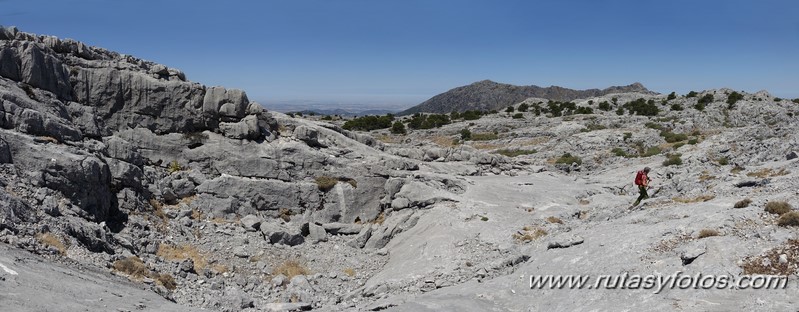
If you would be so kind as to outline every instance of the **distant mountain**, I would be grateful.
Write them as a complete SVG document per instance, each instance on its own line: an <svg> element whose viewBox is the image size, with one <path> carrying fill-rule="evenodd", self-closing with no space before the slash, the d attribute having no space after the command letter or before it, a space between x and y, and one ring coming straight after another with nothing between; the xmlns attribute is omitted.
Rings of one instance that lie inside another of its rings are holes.
<svg viewBox="0 0 799 312"><path fill-rule="evenodd" d="M419 112L438 113L448 113L454 111L462 112L468 110L500 110L531 97L535 97L554 100L565 101L614 93L638 92L643 93L656 93L647 89L640 83L636 83L626 86L615 86L604 89L575 90L556 86L546 87L532 86L519 86L494 82L489 80L483 80L469 85L458 87L437 95L422 103L397 114L406 115Z"/></svg>

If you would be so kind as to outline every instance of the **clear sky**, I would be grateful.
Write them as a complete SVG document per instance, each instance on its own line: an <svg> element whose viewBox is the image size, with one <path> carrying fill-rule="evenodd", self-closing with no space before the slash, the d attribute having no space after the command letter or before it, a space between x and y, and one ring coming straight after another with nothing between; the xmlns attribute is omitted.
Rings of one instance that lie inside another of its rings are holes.
<svg viewBox="0 0 799 312"><path fill-rule="evenodd" d="M561 86L578 89L597 88L641 82L651 90L664 93L727 87L750 92L766 89L774 95L787 98L799 98L799 0L676 0L660 1L638 0L459 0L263 0L259 1L153 0L0 0L0 25L17 27L22 31L74 39L183 70L191 81L245 90L251 99L264 104L297 101L412 106L448 89L485 79L520 85Z"/></svg>

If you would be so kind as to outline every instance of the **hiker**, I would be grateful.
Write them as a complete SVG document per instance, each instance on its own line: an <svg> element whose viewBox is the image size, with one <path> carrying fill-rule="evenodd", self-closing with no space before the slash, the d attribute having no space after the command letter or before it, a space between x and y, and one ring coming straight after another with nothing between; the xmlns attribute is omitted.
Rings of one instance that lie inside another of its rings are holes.
<svg viewBox="0 0 799 312"><path fill-rule="evenodd" d="M646 167L642 170L638 171L636 175L635 182L639 189L640 195L635 202L633 206L637 206L642 200L648 198L647 189L651 180L648 176L648 173L652 170L648 167Z"/></svg>

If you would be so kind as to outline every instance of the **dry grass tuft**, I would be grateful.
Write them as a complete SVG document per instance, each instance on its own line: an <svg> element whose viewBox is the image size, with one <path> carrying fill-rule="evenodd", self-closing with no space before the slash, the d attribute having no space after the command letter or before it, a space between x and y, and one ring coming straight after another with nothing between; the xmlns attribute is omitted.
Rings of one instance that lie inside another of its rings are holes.
<svg viewBox="0 0 799 312"><path fill-rule="evenodd" d="M200 220L204 218L204 214L196 208L193 208L192 211L190 218L194 220Z"/></svg>
<svg viewBox="0 0 799 312"><path fill-rule="evenodd" d="M169 290L175 290L177 285L175 280L171 275L167 274L163 274L153 273L153 277L156 281L156 282L164 287Z"/></svg>
<svg viewBox="0 0 799 312"><path fill-rule="evenodd" d="M521 242L526 242L530 241L535 240L548 234L544 229L538 228L534 228L529 226L525 226L521 231L512 234L512 236L516 241Z"/></svg>
<svg viewBox="0 0 799 312"><path fill-rule="evenodd" d="M746 175L750 177L764 178L768 177L772 177L786 175L790 173L790 171L788 171L783 168L778 171L776 171L770 168L765 168L752 172L747 173Z"/></svg>
<svg viewBox="0 0 799 312"><path fill-rule="evenodd" d="M51 233L41 233L36 235L36 239L42 244L48 246L54 247L58 251L61 256L66 255L66 251L67 247L59 238Z"/></svg>
<svg viewBox="0 0 799 312"><path fill-rule="evenodd" d="M131 256L124 259L115 261L113 264L113 269L117 271L125 274L129 276L133 279L139 280L150 275L150 271L142 261L141 259L135 256Z"/></svg>
<svg viewBox="0 0 799 312"><path fill-rule="evenodd" d="M558 224L563 224L563 221L557 217L551 216L546 219L549 223Z"/></svg>
<svg viewBox="0 0 799 312"><path fill-rule="evenodd" d="M483 142L474 142L470 145L476 149L483 150L492 150L497 149L503 147L503 145L487 143Z"/></svg>
<svg viewBox="0 0 799 312"><path fill-rule="evenodd" d="M115 261L113 264L113 269L119 272L127 275L134 280L140 280L145 277L153 278L158 284L169 290L174 290L177 286L175 279L169 274L160 274L152 271L143 263L141 259L135 256L131 256L124 259Z"/></svg>
<svg viewBox="0 0 799 312"><path fill-rule="evenodd" d="M747 198L745 199L744 199L735 203L734 208L744 208L749 206L752 202L752 200L748 198Z"/></svg>
<svg viewBox="0 0 799 312"><path fill-rule="evenodd" d="M380 214L370 223L375 224L381 225L384 223L385 219L385 214L384 212L380 212Z"/></svg>
<svg viewBox="0 0 799 312"><path fill-rule="evenodd" d="M699 239L706 238L706 237L719 236L720 234L717 230L713 229L703 229L699 232L698 237Z"/></svg>
<svg viewBox="0 0 799 312"><path fill-rule="evenodd" d="M315 182L316 182L319 190L324 192L328 192L329 191L338 183L338 179L328 176L320 176L315 178Z"/></svg>
<svg viewBox="0 0 799 312"><path fill-rule="evenodd" d="M288 222L291 220L291 216L294 214L287 208L280 208L279 211L279 216L283 221Z"/></svg>
<svg viewBox="0 0 799 312"><path fill-rule="evenodd" d="M765 206L764 210L769 213L773 214L782 215L791 211L792 209L791 205L786 202L782 201L769 201Z"/></svg>
<svg viewBox="0 0 799 312"><path fill-rule="evenodd" d="M795 211L791 211L784 214L782 214L778 220L778 225L781 226L799 226L799 212Z"/></svg>
<svg viewBox="0 0 799 312"><path fill-rule="evenodd" d="M215 264L210 265L210 270L211 270L219 274L229 272L229 268L226 265L218 263L213 263Z"/></svg>
<svg viewBox="0 0 799 312"><path fill-rule="evenodd" d="M453 137L449 136L435 136L428 139L432 142L442 147L451 147L455 146L454 142Z"/></svg>
<svg viewBox="0 0 799 312"><path fill-rule="evenodd" d="M287 260L273 270L272 275L274 276L282 274L287 277L287 280L289 280L295 276L300 275L308 275L311 273L310 270L298 261L294 260Z"/></svg>
<svg viewBox="0 0 799 312"><path fill-rule="evenodd" d="M709 175L709 172L706 170L700 174L699 178L698 178L700 182L703 182L717 179L717 177Z"/></svg>
<svg viewBox="0 0 799 312"><path fill-rule="evenodd" d="M196 246L187 245L175 246L167 244L160 244L156 255L166 260L175 261L181 261L186 259L190 259L193 261L195 269L198 273L206 267L208 263L204 254L198 250Z"/></svg>
<svg viewBox="0 0 799 312"><path fill-rule="evenodd" d="M350 268L347 268L343 270L344 273L350 277L354 277L356 273L354 269Z"/></svg>
<svg viewBox="0 0 799 312"><path fill-rule="evenodd" d="M716 197L713 195L702 195L692 198L676 197L672 198L673 201L681 203L705 202L713 199Z"/></svg>

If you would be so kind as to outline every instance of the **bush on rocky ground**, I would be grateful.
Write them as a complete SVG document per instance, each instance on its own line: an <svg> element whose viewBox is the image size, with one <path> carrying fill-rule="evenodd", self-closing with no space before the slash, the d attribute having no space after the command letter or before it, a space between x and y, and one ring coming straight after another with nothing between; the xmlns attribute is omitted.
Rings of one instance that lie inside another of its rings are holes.
<svg viewBox="0 0 799 312"><path fill-rule="evenodd" d="M765 211L772 214L782 215L791 211L792 209L791 205L786 202L782 201L769 201L765 206L764 211Z"/></svg>

